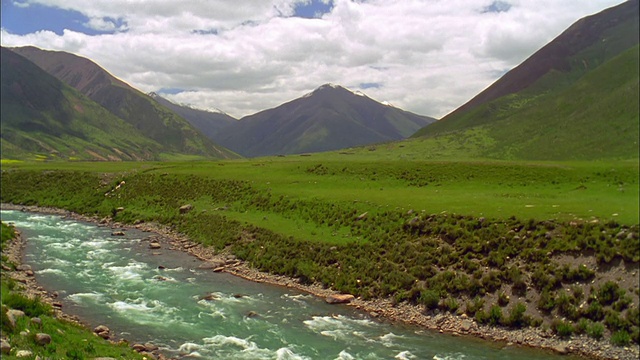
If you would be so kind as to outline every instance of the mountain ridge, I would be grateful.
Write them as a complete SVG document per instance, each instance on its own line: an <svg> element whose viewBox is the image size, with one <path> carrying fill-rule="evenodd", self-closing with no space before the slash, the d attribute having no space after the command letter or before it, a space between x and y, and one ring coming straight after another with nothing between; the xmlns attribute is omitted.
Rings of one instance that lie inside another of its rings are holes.
<svg viewBox="0 0 640 360"><path fill-rule="evenodd" d="M215 111L203 109L200 109L194 106L181 104L177 104L169 100L154 92L147 94L158 103L170 109L177 114L188 121L192 125L199 130L212 141L216 142L219 131L239 120L219 110Z"/></svg>
<svg viewBox="0 0 640 360"><path fill-rule="evenodd" d="M335 84L324 84L309 93L275 107L242 118L237 122L224 129L216 140L221 144L245 156L260 156L294 154L334 150L356 146L403 139L422 126L435 121L435 119L411 113L388 105L384 105L370 98L363 93L358 93Z"/></svg>

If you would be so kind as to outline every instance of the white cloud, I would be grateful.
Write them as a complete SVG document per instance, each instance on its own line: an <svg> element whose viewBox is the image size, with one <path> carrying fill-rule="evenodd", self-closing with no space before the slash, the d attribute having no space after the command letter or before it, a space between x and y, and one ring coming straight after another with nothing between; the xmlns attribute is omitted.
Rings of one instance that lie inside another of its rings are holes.
<svg viewBox="0 0 640 360"><path fill-rule="evenodd" d="M512 6L507 11L482 13L492 4L493 0L375 0L365 1L335 0L332 11L314 19L292 17L296 4L309 2L304 0L246 0L241 2L228 0L196 1L143 0L131 1L30 0L26 3L35 3L78 11L90 18L90 27L105 30L126 30L103 35L92 36L68 30L61 35L46 31L20 36L2 30L2 46L34 45L43 48L72 52L92 59L116 76L145 92L167 88L188 90L167 98L205 108L218 108L238 118L272 107L301 96L324 83L331 82L354 88L363 83L377 83L382 86L363 90L371 97L417 113L439 117L455 109L497 79L499 75L518 64L580 18L621 2L617 0L578 2L571 0L543 0L534 2L523 0L501 1Z"/></svg>

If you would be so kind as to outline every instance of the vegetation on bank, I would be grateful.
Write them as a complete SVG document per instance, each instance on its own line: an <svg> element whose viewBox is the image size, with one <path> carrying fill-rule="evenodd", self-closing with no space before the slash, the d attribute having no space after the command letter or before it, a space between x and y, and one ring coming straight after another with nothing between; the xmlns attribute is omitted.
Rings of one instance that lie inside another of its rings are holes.
<svg viewBox="0 0 640 360"><path fill-rule="evenodd" d="M639 341L638 284L602 278L601 271L624 264L637 270L640 254L637 214L638 167L623 165L530 165L498 163L372 163L305 160L301 161L149 164L107 174L105 164L71 165L93 171L13 170L2 172L2 202L57 207L128 223L155 221L169 225L204 244L233 254L261 270L297 278L304 283L316 283L367 299L384 298L424 305L426 310L468 314L480 323L515 328L531 326L547 327L563 338L579 332L595 338L605 337L618 346ZM636 211L636 215L579 217L572 213L588 213L587 208ZM560 204L564 210L546 218L546 212L531 216L529 204ZM441 210L439 202L453 204L466 199L466 207L455 213ZM194 209L182 214L179 208L189 203Z"/></svg>
<svg viewBox="0 0 640 360"><path fill-rule="evenodd" d="M15 268L16 264L10 263L4 254L5 244L16 236L13 227L1 222L2 231L0 243L3 251L1 277L1 336L11 345L11 352L7 354L2 353L2 359L17 359L17 351L22 350L31 352L31 357L38 356L45 358L83 359L87 358L104 357L135 359L142 359L142 356L131 349L125 343L116 345L96 336L89 330L83 327L54 317L51 306L45 303L39 298L30 298L23 294L23 285L9 277L5 269ZM38 345L36 338L37 333L49 334L52 342L44 345ZM11 309L23 311L25 316L16 317L14 321L9 320L8 312Z"/></svg>

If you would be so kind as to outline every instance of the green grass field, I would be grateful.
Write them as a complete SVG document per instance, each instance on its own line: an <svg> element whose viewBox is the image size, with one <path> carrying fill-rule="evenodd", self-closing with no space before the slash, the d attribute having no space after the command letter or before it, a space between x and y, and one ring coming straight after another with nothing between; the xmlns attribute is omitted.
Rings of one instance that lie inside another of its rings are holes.
<svg viewBox="0 0 640 360"><path fill-rule="evenodd" d="M217 162L199 161L195 162L138 163L134 162L46 163L3 162L3 169L48 170L68 170L118 174L122 177L130 173L160 173L201 176L209 179L246 181L253 188L294 199L353 203L354 207L364 212L391 209L423 211L430 213L446 212L467 215L503 218L514 216L521 218L572 220L613 219L625 224L638 224L638 161L543 162L453 161L369 161L363 158L332 154L313 155L306 157L298 156ZM201 210L214 209L222 204L200 203Z"/></svg>

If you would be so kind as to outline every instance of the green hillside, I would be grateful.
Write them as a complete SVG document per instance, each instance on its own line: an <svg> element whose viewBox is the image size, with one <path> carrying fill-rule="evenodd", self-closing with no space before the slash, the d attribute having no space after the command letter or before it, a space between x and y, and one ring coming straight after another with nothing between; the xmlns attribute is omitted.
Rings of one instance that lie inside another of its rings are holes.
<svg viewBox="0 0 640 360"><path fill-rule="evenodd" d="M443 119L418 131L413 137L420 138L425 142L437 141L444 149L438 148L438 152L455 153L457 157L475 157L501 159L555 160L587 159L626 159L638 157L638 82L639 77L637 1L631 1L579 21L557 38L473 99ZM636 8L635 12L628 12L629 8Z"/></svg>
<svg viewBox="0 0 640 360"><path fill-rule="evenodd" d="M225 159L238 157L238 155L221 146L214 143L187 121L169 109L155 101L149 96L135 89L112 75L90 60L73 54L57 51L48 51L32 47L18 47L10 50L23 56L41 68L61 81L75 88L83 94L100 105L112 114L125 121L147 137L163 145L163 153L155 155L163 159L176 159L175 154L187 155L191 157L204 157Z"/></svg>
<svg viewBox="0 0 640 360"><path fill-rule="evenodd" d="M2 47L2 64L1 117L2 121L1 136L2 157L14 159L55 159L120 160L146 160L158 158L153 154L161 152L162 145L146 137L129 124L114 116L99 105L84 96L74 89L64 84L24 58Z"/></svg>

